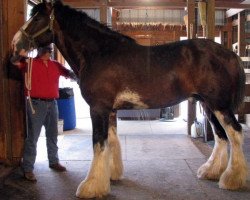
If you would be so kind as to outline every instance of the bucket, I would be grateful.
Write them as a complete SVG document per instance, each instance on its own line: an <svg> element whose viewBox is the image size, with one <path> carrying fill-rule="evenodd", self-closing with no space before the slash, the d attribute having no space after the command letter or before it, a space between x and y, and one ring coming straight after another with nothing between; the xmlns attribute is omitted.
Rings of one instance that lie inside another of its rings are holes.
<svg viewBox="0 0 250 200"><path fill-rule="evenodd" d="M63 119L59 119L58 122L58 134L63 134L63 132L64 120Z"/></svg>
<svg viewBox="0 0 250 200"><path fill-rule="evenodd" d="M75 128L76 124L76 117L75 108L74 97L73 88L60 88L59 91L59 99L57 99L58 108L59 114L59 118L64 120L64 123L63 130L71 130Z"/></svg>
<svg viewBox="0 0 250 200"><path fill-rule="evenodd" d="M203 137L204 133L203 135L203 124L199 122L196 120L195 120L193 124L191 126L191 137L195 138L199 137Z"/></svg>
<svg viewBox="0 0 250 200"><path fill-rule="evenodd" d="M195 124L194 122L191 126L191 137L193 138L197 138L197 134Z"/></svg>

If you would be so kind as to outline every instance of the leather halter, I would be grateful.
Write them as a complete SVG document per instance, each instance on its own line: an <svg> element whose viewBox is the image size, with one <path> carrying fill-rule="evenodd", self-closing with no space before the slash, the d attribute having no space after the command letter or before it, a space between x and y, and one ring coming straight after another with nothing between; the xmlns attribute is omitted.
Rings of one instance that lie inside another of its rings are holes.
<svg viewBox="0 0 250 200"><path fill-rule="evenodd" d="M50 21L48 25L39 31L32 35L28 34L23 28L22 26L20 29L20 30L22 33L34 47L37 46L35 40L35 38L39 36L48 30L49 30L53 32L53 23L55 18L54 13L54 9L52 9L50 16Z"/></svg>

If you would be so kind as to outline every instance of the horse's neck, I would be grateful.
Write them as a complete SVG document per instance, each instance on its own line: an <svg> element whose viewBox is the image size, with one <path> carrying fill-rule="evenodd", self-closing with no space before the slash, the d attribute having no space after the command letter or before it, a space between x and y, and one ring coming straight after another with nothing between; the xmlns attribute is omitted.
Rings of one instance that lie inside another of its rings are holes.
<svg viewBox="0 0 250 200"><path fill-rule="evenodd" d="M90 54L92 59L95 57L96 52L98 52L99 46L95 43L97 43L93 38L86 35L79 41L72 38L70 34L66 31L58 30L54 31L56 36L54 41L57 47L60 51L67 62L68 62L75 74L79 75L79 71L85 68L89 65L90 61ZM90 48L89 45L91 42L92 46Z"/></svg>
<svg viewBox="0 0 250 200"><path fill-rule="evenodd" d="M71 39L70 43L74 43L73 47L77 48L82 51L83 50L79 48L84 48L84 52L87 52L91 57L100 52L100 50L104 52L106 50L112 48L112 46L116 46L120 43L122 36L120 38L118 33L116 33L104 26L89 17L83 13L75 12L69 9L65 6L62 7L56 7L56 22L63 33L64 38L69 40ZM71 14L65 16L64 13L69 13ZM76 25L76 20L81 20Z"/></svg>
<svg viewBox="0 0 250 200"><path fill-rule="evenodd" d="M84 68L86 64L84 55L79 56L79 52L80 53L75 47L75 42L70 39L66 34L60 31L57 31L56 34L55 41L54 41L57 47L60 51L64 58L68 63L76 75L79 75L79 71L83 68Z"/></svg>
<svg viewBox="0 0 250 200"><path fill-rule="evenodd" d="M89 66L96 57L100 56L100 51L103 57L106 53L106 55L110 55L120 45L121 41L127 41L127 39L120 37L105 27L100 25L100 26L86 16L86 24L80 23L81 26L85 27L77 29L73 24L72 28L70 27L71 23L70 22L68 26L65 22L65 18L61 11L62 10L65 12L67 11L67 7L57 7L60 11L56 12L56 25L57 29L55 35L56 33L56 42L59 49L74 71L78 70L79 71Z"/></svg>

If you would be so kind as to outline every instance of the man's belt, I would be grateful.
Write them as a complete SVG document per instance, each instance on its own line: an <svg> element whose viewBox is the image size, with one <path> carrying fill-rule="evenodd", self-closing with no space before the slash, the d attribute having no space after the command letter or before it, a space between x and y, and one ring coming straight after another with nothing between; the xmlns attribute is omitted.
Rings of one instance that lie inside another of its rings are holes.
<svg viewBox="0 0 250 200"><path fill-rule="evenodd" d="M37 98L31 97L32 100L36 100L41 101L51 102L57 99L55 98L46 99L44 98Z"/></svg>

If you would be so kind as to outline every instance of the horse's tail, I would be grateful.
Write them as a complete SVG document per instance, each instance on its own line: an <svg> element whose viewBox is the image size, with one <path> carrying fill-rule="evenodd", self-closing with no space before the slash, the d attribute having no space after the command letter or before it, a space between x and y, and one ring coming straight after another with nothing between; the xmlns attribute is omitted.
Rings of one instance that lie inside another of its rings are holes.
<svg viewBox="0 0 250 200"><path fill-rule="evenodd" d="M236 55L237 59L238 71L238 75L235 76L239 78L238 79L236 83L236 90L233 99L232 106L232 110L235 111L243 104L245 95L245 84L246 78L244 68L242 61L240 57Z"/></svg>

